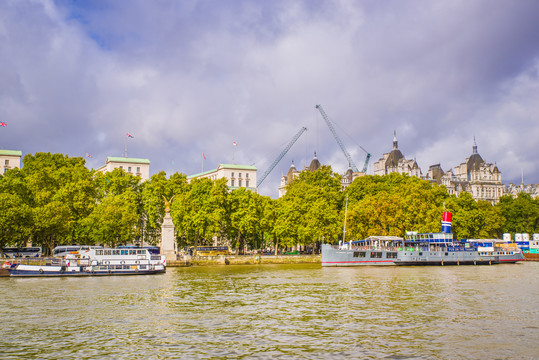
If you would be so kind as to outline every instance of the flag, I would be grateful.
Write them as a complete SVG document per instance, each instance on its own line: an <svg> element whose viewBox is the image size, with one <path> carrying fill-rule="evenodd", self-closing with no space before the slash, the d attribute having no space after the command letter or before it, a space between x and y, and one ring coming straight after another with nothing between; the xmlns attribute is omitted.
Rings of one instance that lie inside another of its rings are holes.
<svg viewBox="0 0 539 360"><path fill-rule="evenodd" d="M237 144L234 140L233 145L233 146L237 146Z"/></svg>
<svg viewBox="0 0 539 360"><path fill-rule="evenodd" d="M126 133L127 137L132 138L134 138L134 136L128 133Z"/></svg>
<svg viewBox="0 0 539 360"><path fill-rule="evenodd" d="M86 153L86 157L91 158L93 158L93 156L88 153Z"/></svg>
<svg viewBox="0 0 539 360"><path fill-rule="evenodd" d="M205 161L206 159L205 154L203 152L202 155L204 159Z"/></svg>
<svg viewBox="0 0 539 360"><path fill-rule="evenodd" d="M0 122L0 126L3 127L7 126L7 123L3 122Z"/></svg>

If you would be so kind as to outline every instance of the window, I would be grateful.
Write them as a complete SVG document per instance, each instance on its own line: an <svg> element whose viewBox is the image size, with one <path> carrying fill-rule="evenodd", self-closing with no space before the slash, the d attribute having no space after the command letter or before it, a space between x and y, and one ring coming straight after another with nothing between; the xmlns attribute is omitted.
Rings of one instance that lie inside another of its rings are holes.
<svg viewBox="0 0 539 360"><path fill-rule="evenodd" d="M239 172L238 177L241 178L242 176L241 172L240 174ZM240 184L240 186L241 186L241 185Z"/></svg>
<svg viewBox="0 0 539 360"><path fill-rule="evenodd" d="M382 258L382 252L371 252L371 258Z"/></svg>
<svg viewBox="0 0 539 360"><path fill-rule="evenodd" d="M5 161L5 165L8 166L9 164L9 159L6 159Z"/></svg>
<svg viewBox="0 0 539 360"><path fill-rule="evenodd" d="M128 170L128 172L131 172L131 167L129 165Z"/></svg>
<svg viewBox="0 0 539 360"><path fill-rule="evenodd" d="M248 178L249 176L248 172L247 174L246 172L245 177Z"/></svg>
<svg viewBox="0 0 539 360"><path fill-rule="evenodd" d="M234 172L231 172L231 177L234 178Z"/></svg>
<svg viewBox="0 0 539 360"><path fill-rule="evenodd" d="M242 180L240 180L242 179L238 180L238 187L241 187L242 185Z"/></svg>
<svg viewBox="0 0 539 360"><path fill-rule="evenodd" d="M365 252L357 252L357 251L353 253L353 257L358 257L365 258L366 254Z"/></svg>
<svg viewBox="0 0 539 360"><path fill-rule="evenodd" d="M397 258L397 252L387 252L386 254L386 258Z"/></svg>
<svg viewBox="0 0 539 360"><path fill-rule="evenodd" d="M118 167L121 169L123 169L123 166Z"/></svg>
<svg viewBox="0 0 539 360"><path fill-rule="evenodd" d="M234 185L234 181L232 178L231 183L231 187L232 187L236 186Z"/></svg>
<svg viewBox="0 0 539 360"><path fill-rule="evenodd" d="M140 173L140 167L137 167L137 173Z"/></svg>
<svg viewBox="0 0 539 360"><path fill-rule="evenodd" d="M246 187L249 187L249 180L246 180Z"/></svg>

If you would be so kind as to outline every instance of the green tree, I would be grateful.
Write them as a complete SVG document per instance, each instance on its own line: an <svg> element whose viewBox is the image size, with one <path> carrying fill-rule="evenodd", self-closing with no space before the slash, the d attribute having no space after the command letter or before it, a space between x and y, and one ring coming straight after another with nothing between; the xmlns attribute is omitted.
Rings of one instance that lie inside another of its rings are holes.
<svg viewBox="0 0 539 360"><path fill-rule="evenodd" d="M330 166L323 166L313 172L305 171L300 173L299 177L288 185L286 194L280 199L280 203L277 209L277 224L276 233L282 245L288 246L317 244L322 241L331 242L335 241L342 232L342 226L343 222L342 209L343 196L341 190L341 175L333 173Z"/></svg>
<svg viewBox="0 0 539 360"><path fill-rule="evenodd" d="M193 179L189 185L189 191L183 193L172 203L171 214L178 233L185 237L188 245L192 245L196 248L202 241L208 242L215 235L219 234L225 221L225 206L228 189L225 178L219 179L214 181L207 178Z"/></svg>
<svg viewBox="0 0 539 360"><path fill-rule="evenodd" d="M499 202L496 207L501 210L501 214L506 220L503 226L503 232L512 233L513 235L516 233L526 233L531 234L539 232L539 200L533 200L529 194L523 193L519 193L516 199L514 199L509 195L501 197Z"/></svg>
<svg viewBox="0 0 539 360"><path fill-rule="evenodd" d="M88 240L88 244L104 244L113 247L131 242L137 235L137 225L139 217L137 210L137 204L134 200L136 195L127 191L122 194L105 196L100 202L96 204L91 214L83 220L85 232L85 236Z"/></svg>
<svg viewBox="0 0 539 360"><path fill-rule="evenodd" d="M144 211L141 218L141 222L140 226L143 231L143 237L145 241L154 245L158 243L161 232L160 228L165 214L164 200L163 197L169 200L173 198L179 199L181 195L188 191L188 186L185 174L174 173L168 180L165 172L161 171L150 178L150 180L144 183L142 189L142 199Z"/></svg>

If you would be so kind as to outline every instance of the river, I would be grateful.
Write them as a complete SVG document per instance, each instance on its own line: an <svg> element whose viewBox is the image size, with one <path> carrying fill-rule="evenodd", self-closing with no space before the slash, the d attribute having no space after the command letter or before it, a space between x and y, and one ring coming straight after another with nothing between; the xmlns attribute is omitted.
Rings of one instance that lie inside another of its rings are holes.
<svg viewBox="0 0 539 360"><path fill-rule="evenodd" d="M527 263L484 266L323 268L316 264L170 268L163 275L72 278L0 278L0 303L2 328L0 340L0 359L89 359L284 358L320 359L324 358L449 359L539 359L539 262Z"/></svg>

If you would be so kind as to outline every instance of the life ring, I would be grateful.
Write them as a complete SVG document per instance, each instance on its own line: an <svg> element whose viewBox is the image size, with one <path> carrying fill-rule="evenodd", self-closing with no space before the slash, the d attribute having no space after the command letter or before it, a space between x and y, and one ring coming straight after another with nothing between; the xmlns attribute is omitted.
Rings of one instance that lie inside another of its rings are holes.
<svg viewBox="0 0 539 360"><path fill-rule="evenodd" d="M40 268L39 271L40 274L43 274L44 272L42 268Z"/></svg>

